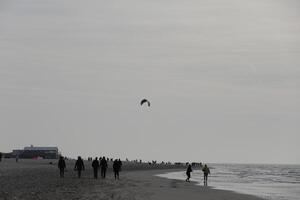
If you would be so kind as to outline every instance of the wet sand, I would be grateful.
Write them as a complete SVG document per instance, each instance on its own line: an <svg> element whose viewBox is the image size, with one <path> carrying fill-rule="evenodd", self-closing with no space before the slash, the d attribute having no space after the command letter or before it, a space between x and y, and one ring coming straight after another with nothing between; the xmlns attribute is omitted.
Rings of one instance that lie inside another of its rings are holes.
<svg viewBox="0 0 300 200"><path fill-rule="evenodd" d="M91 162L85 161L86 169L82 174L82 178L78 179L75 171L73 171L74 161L67 161L67 170L65 174L65 178L59 178L59 172L56 165L57 161L51 160L21 160L17 163L11 159L6 159L0 163L0 199L28 200L43 199L102 199L106 200L113 199L133 200L142 199L150 199L155 200L168 199L172 200L187 199L192 200L196 199L211 200L260 200L260 198L248 195L238 194L233 192L213 189L206 187L197 186L192 183L188 183L184 181L176 180L172 180L156 177L155 174L159 174L175 170L182 170L184 167L162 165L150 166L148 164L128 163L124 163L122 171L120 173L120 180L115 180L111 171L112 163L109 163L109 168L106 179L94 179L91 167ZM51 162L54 164L49 164Z"/></svg>

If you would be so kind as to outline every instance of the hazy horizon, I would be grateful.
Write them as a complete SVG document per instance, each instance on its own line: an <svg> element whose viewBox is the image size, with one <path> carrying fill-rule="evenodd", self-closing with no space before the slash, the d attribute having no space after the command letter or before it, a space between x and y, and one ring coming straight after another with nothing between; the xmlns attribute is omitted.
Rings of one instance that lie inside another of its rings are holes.
<svg viewBox="0 0 300 200"><path fill-rule="evenodd" d="M0 0L0 151L6 152L26 146L58 146L65 156L104 156L134 159L174 161L195 161L223 163L281 163L300 164L300 2L293 0L233 0L225 1L219 0L205 1L191 0L187 1L171 0L86 1L74 0ZM139 101L144 98L151 100L151 107L140 106Z"/></svg>

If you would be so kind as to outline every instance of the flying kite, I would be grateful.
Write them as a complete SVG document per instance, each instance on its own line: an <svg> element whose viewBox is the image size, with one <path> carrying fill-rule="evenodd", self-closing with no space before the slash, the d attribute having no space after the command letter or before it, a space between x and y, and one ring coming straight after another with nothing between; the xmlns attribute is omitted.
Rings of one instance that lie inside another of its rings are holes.
<svg viewBox="0 0 300 200"><path fill-rule="evenodd" d="M145 103L149 104L148 105L148 107L150 107L150 103L147 99L143 99L140 103L141 106Z"/></svg>

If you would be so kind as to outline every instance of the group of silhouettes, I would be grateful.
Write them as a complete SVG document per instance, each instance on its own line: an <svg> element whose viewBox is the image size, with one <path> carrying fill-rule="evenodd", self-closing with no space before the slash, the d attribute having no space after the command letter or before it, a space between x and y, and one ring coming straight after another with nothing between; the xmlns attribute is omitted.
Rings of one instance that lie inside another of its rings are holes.
<svg viewBox="0 0 300 200"><path fill-rule="evenodd" d="M210 175L210 170L206 164L203 166L202 167L202 163L200 163L200 167L203 173L204 177L204 185L207 186L208 176L209 173ZM193 165L189 164L188 165L186 172L187 177L186 182L190 182L191 174L192 170L193 172L192 167L192 166Z"/></svg>
<svg viewBox="0 0 300 200"><path fill-rule="evenodd" d="M106 172L108 167L108 163L106 162L109 160L104 157L100 157L99 159L99 161L97 157L92 161L93 174L95 179L99 178L98 177L98 172L100 168L102 178L106 178ZM85 170L85 166L82 158L79 156L75 163L74 170L77 171L78 177L79 178L81 178L81 172ZM119 173L121 170L122 165L122 161L119 159L115 159L113 162L113 167L114 175L115 179L119 179ZM59 159L58 163L58 167L60 171L60 177L63 178L66 167L65 159L61 156Z"/></svg>

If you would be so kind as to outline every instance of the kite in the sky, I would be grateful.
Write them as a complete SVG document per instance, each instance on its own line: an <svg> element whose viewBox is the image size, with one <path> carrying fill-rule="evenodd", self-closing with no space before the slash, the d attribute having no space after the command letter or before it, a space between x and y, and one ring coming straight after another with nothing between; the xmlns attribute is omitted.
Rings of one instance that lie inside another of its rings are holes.
<svg viewBox="0 0 300 200"><path fill-rule="evenodd" d="M148 107L150 107L150 103L147 99L143 99L140 103L141 106L145 103L149 104L148 105Z"/></svg>

